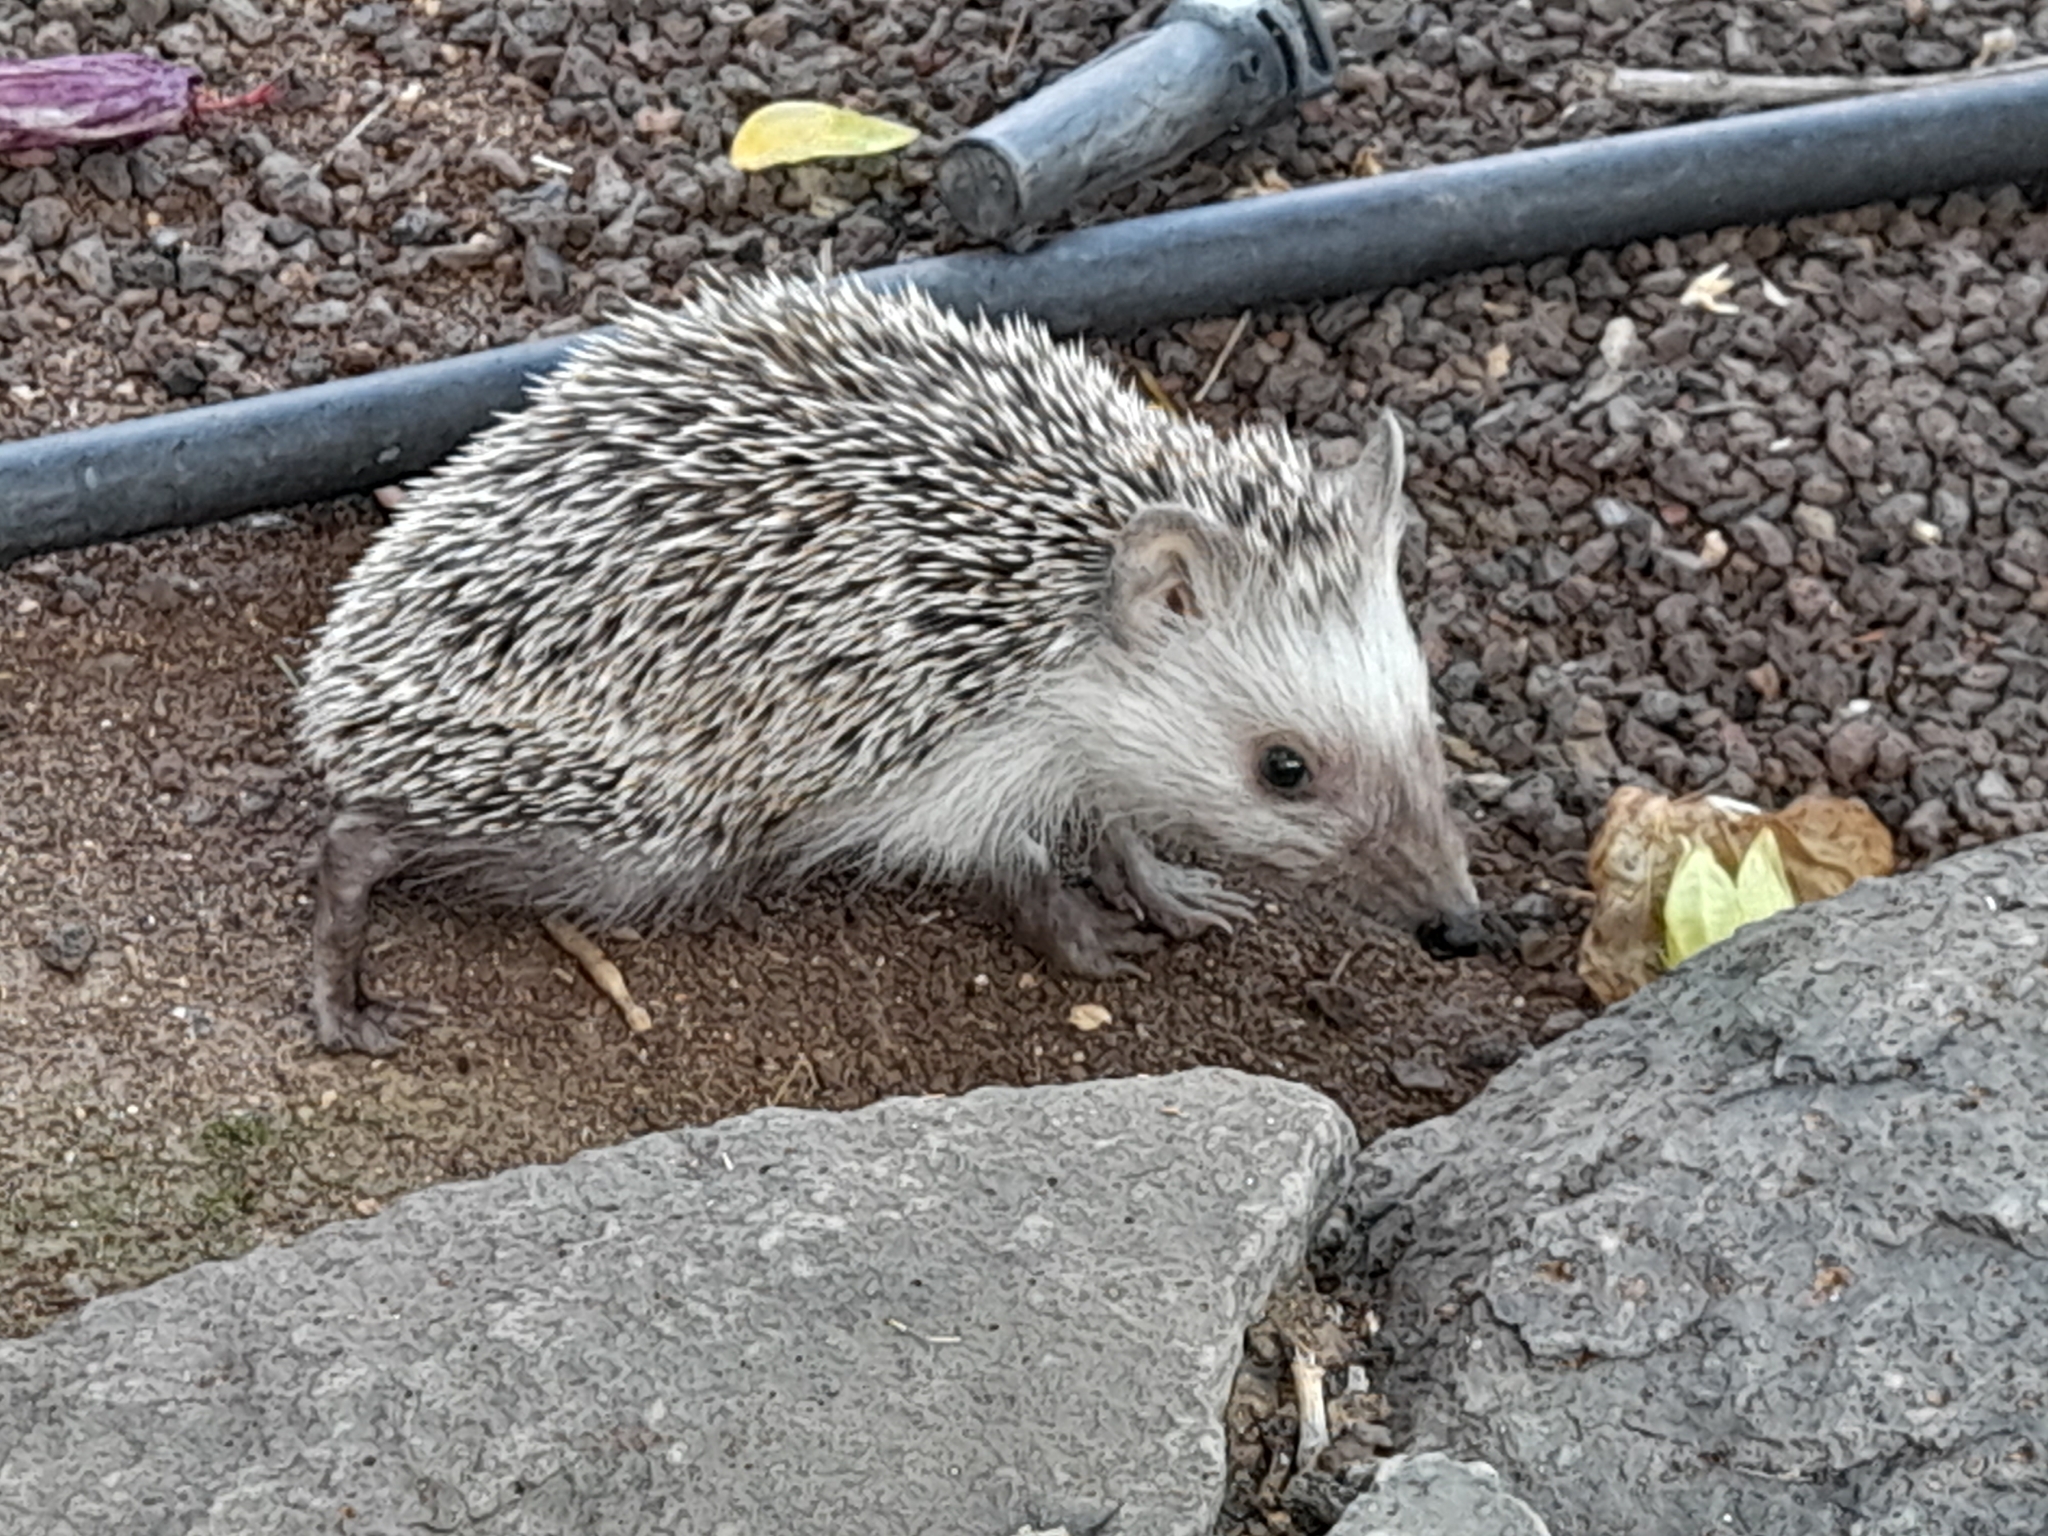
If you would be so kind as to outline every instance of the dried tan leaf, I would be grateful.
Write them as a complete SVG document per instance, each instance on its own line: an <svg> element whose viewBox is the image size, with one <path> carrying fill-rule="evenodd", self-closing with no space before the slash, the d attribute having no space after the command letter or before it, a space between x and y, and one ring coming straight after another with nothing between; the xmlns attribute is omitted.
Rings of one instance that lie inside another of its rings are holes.
<svg viewBox="0 0 2048 1536"><path fill-rule="evenodd" d="M2015 53L2019 40L2016 31L2010 26L2001 26L1987 31L1981 38L1979 48L1969 67L1974 69L2007 59Z"/></svg>
<svg viewBox="0 0 2048 1536"><path fill-rule="evenodd" d="M1713 313L1726 315L1740 313L1739 307L1726 302L1723 296L1733 289L1735 282L1727 277L1728 263L1722 262L1693 279L1681 295L1678 302L1683 307L1699 308Z"/></svg>
<svg viewBox="0 0 2048 1536"><path fill-rule="evenodd" d="M1224 200L1237 200L1286 192L1293 190L1292 184L1275 168L1270 167L1260 172L1250 183L1235 188L1226 194Z"/></svg>

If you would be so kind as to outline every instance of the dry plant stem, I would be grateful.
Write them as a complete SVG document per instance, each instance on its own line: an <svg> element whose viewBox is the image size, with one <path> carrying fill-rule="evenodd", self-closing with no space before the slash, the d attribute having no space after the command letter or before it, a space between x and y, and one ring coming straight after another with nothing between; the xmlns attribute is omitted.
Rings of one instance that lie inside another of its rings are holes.
<svg viewBox="0 0 2048 1536"><path fill-rule="evenodd" d="M195 91L193 109L195 115L249 110L267 105L283 90L284 78L281 74L263 85L235 96L223 97L202 87Z"/></svg>
<svg viewBox="0 0 2048 1536"><path fill-rule="evenodd" d="M324 167L332 163L335 158L360 138L361 134L388 110L396 98L396 93L387 93L345 133L341 139L320 158L319 165Z"/></svg>
<svg viewBox="0 0 2048 1536"><path fill-rule="evenodd" d="M1851 76L1847 75L1783 76L1706 71L1618 68L1607 72L1606 93L1617 98L1664 106L1730 106L1769 108L1812 103L1867 94L1895 92L2048 69L2048 55L1990 67L1914 75Z"/></svg>
<svg viewBox="0 0 2048 1536"><path fill-rule="evenodd" d="M1291 1354L1291 1372L1297 1407L1299 1433L1295 1468L1310 1469L1316 1457L1331 1443L1324 1393L1325 1370L1297 1345Z"/></svg>
<svg viewBox="0 0 2048 1536"><path fill-rule="evenodd" d="M596 986L613 1002L632 1031L636 1033L645 1032L653 1028L649 1013L633 999L621 973L596 944L572 924L558 917L548 917L542 923L550 938L576 960Z"/></svg>
<svg viewBox="0 0 2048 1536"><path fill-rule="evenodd" d="M783 1105L785 1095L794 1084L800 1072L809 1079L811 1091L814 1099L820 1088L816 1069L807 1054L799 1053L795 1062L779 1083L768 1100L769 1105Z"/></svg>
<svg viewBox="0 0 2048 1536"><path fill-rule="evenodd" d="M1221 373L1242 337L1251 317L1251 312L1247 311L1242 314L1208 374L1190 404L1200 404Z"/></svg>
<svg viewBox="0 0 2048 1536"><path fill-rule="evenodd" d="M1180 414L1179 407L1165 391L1157 377L1142 365L1138 365L1137 372L1139 381L1154 405L1172 414Z"/></svg>

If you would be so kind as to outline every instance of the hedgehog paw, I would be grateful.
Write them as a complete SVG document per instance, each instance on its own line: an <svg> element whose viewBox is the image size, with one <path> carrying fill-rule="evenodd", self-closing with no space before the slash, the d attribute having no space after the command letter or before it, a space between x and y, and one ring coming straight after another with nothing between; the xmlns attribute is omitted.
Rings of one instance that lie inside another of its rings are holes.
<svg viewBox="0 0 2048 1536"><path fill-rule="evenodd" d="M1147 921L1176 940L1187 940L1208 929L1231 934L1236 923L1253 917L1255 902L1229 889L1218 877L1204 869L1172 864L1155 855L1142 837L1126 829L1106 830L1095 850L1093 878L1107 903Z"/></svg>
<svg viewBox="0 0 2048 1536"><path fill-rule="evenodd" d="M1141 931L1134 916L1106 908L1079 889L1049 882L1029 899L1018 903L1010 915L1016 938L1064 973L1094 979L1145 978L1144 972L1128 957L1156 951L1161 942L1157 936Z"/></svg>
<svg viewBox="0 0 2048 1536"><path fill-rule="evenodd" d="M403 1037L419 1019L402 1005L363 998L355 1009L343 1010L338 1008L316 1009L316 1037L321 1048L331 1053L355 1052L375 1056L390 1056L398 1051Z"/></svg>

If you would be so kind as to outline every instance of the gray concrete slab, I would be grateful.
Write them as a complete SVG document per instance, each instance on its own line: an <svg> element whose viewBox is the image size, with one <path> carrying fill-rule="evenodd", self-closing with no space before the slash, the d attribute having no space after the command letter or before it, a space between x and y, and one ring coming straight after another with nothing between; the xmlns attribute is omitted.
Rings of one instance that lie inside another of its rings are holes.
<svg viewBox="0 0 2048 1536"><path fill-rule="evenodd" d="M1223 1487L1222 1407L1245 1327L1301 1251L1355 1141L1343 1113L1308 1088L1219 1070L1158 1078L892 1102L844 1115L775 1110L407 1197L378 1215L95 1302L36 1339L0 1345L0 1529L52 1536L381 1536L425 1532L696 1536L1009 1536L1025 1524L1112 1536L1196 1536L1209 1530Z"/></svg>
<svg viewBox="0 0 2048 1536"><path fill-rule="evenodd" d="M1484 1464L1460 1462L1439 1453L1391 1456L1379 1466L1373 1485L1350 1505L1327 1536L1550 1536L1536 1512L1505 1489L1494 1469Z"/></svg>

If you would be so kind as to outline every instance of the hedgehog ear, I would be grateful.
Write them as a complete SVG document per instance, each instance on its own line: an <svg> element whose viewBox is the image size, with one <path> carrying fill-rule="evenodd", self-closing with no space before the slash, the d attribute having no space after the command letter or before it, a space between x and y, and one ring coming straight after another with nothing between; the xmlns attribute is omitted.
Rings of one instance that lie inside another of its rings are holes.
<svg viewBox="0 0 2048 1536"><path fill-rule="evenodd" d="M1118 637L1127 639L1152 634L1172 620L1200 622L1217 610L1227 569L1219 533L1180 507L1166 505L1144 508L1129 520L1116 540L1110 575L1109 611Z"/></svg>
<svg viewBox="0 0 2048 1536"><path fill-rule="evenodd" d="M1382 411L1368 430L1360 457L1353 465L1326 473L1326 478L1338 486L1355 512L1354 529L1364 543L1375 544L1390 551L1398 548L1408 517L1403 488L1405 473L1405 450L1401 427L1391 411Z"/></svg>

